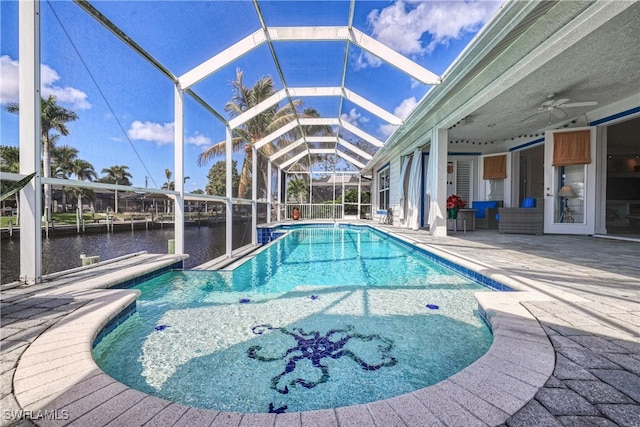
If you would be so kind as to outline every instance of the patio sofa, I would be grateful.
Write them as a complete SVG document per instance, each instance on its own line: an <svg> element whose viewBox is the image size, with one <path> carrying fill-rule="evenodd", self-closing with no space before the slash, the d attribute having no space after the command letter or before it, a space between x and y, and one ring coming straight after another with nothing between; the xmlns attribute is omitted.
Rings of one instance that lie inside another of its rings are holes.
<svg viewBox="0 0 640 427"><path fill-rule="evenodd" d="M543 198L533 199L535 198L528 198L523 200L521 207L503 207L499 209L499 233L526 234L534 234L539 235L543 234L544 217Z"/></svg>
<svg viewBox="0 0 640 427"><path fill-rule="evenodd" d="M503 202L501 201L472 201L471 208L476 210L475 215L475 222L476 228L483 229L498 229L498 223L496 216L500 207L503 206Z"/></svg>

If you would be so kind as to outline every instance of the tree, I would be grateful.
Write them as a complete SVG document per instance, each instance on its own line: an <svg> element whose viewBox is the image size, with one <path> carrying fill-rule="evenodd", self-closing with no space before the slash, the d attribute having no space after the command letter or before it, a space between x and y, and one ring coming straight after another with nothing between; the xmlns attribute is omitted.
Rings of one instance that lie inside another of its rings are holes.
<svg viewBox="0 0 640 427"><path fill-rule="evenodd" d="M51 156L52 160L52 176L63 179L69 179L73 172L73 163L78 157L79 150L77 148L66 145L58 147L53 147Z"/></svg>
<svg viewBox="0 0 640 427"><path fill-rule="evenodd" d="M79 181L92 181L98 177L93 166L90 162L80 159L75 159L72 164L71 171L76 176ZM95 192L90 189L79 187L73 187L72 191L78 203L79 214L82 215L83 209L82 201L83 197L87 197L91 199L95 199Z"/></svg>
<svg viewBox="0 0 640 427"><path fill-rule="evenodd" d="M92 181L98 177L93 166L90 162L81 159L77 159L73 162L72 169L72 173L76 176L79 181Z"/></svg>
<svg viewBox="0 0 640 427"><path fill-rule="evenodd" d="M19 173L19 147L0 145L0 171L4 172L15 173ZM4 185L4 181L2 184Z"/></svg>
<svg viewBox="0 0 640 427"><path fill-rule="evenodd" d="M232 138L233 152L244 150L245 155L240 174L237 193L238 197L246 198L249 194L251 184L252 146L266 136L298 117L307 117L302 113L297 111L302 104L302 100L294 100L281 107L277 103L233 130ZM243 81L244 72L237 68L236 75L236 80L232 82L233 97L225 106L225 110L232 119L249 110L276 93L273 80L270 76L262 77L251 88L244 86ZM301 130L297 128L283 136L277 142L265 145L262 149L264 155L269 156L301 136ZM198 165L202 166L216 156L221 156L225 154L226 141L221 141L201 153L198 159ZM261 174L257 177L258 186L270 191L269 178L267 174L266 159L262 156L258 156L258 169Z"/></svg>
<svg viewBox="0 0 640 427"><path fill-rule="evenodd" d="M207 194L211 195L226 196L226 161L219 161L210 168L208 175L208 183L205 188ZM237 160L232 160L232 197L237 197L240 177L237 170Z"/></svg>
<svg viewBox="0 0 640 427"><path fill-rule="evenodd" d="M169 190L175 190L175 182L171 180L172 172L170 169L165 169L166 182L163 184L162 189Z"/></svg>
<svg viewBox="0 0 640 427"><path fill-rule="evenodd" d="M19 147L1 145L0 148L0 172L19 173ZM12 187L12 182L4 181L0 181L0 192L3 194ZM14 195L16 203L16 208L19 208L19 198ZM4 208L4 201L3 206Z"/></svg>
<svg viewBox="0 0 640 427"><path fill-rule="evenodd" d="M73 111L56 104L56 96L50 95L47 99L41 98L41 140L43 147L43 176L47 178L51 177L51 151L56 140L59 135L67 136L69 131L66 125L67 123L78 119L77 114ZM47 211L51 214L51 184L44 184L45 201L44 206ZM19 111L19 103L9 103L6 108L8 112L17 114ZM58 134L53 133L55 130Z"/></svg>
<svg viewBox="0 0 640 427"><path fill-rule="evenodd" d="M69 179L69 178L73 172L73 164L76 159L77 161L78 153L78 149L65 145L58 147L52 146L52 175L57 178L65 179ZM66 211L66 194L64 186L62 189L62 203L63 211Z"/></svg>
<svg viewBox="0 0 640 427"><path fill-rule="evenodd" d="M108 168L102 169L101 173L106 174L100 181L102 182L115 184L120 185L124 185L131 186L130 178L133 176L128 172L128 166L120 165L115 165ZM118 190L115 190L115 197L114 212L118 214Z"/></svg>
<svg viewBox="0 0 640 427"><path fill-rule="evenodd" d="M128 172L129 167L122 165L115 165L108 168L103 168L101 173L106 175L100 179L100 182L122 185L130 186L132 185L130 180L132 176L130 172Z"/></svg>
<svg viewBox="0 0 640 427"><path fill-rule="evenodd" d="M54 178L70 179L74 174L79 181L93 181L97 176L94 167L90 162L78 158L79 151L74 147L64 145L59 147L55 146L52 147L52 169ZM92 190L75 187L67 191L63 186L62 197L62 204L65 212L67 203L66 199L67 193L74 196L77 201L81 212L82 212L82 196L95 197L95 193Z"/></svg>
<svg viewBox="0 0 640 427"><path fill-rule="evenodd" d="M305 179L301 178L292 179L288 182L287 189L287 193L288 197L292 196L296 197L297 202L302 203L305 197L308 193L308 185Z"/></svg>

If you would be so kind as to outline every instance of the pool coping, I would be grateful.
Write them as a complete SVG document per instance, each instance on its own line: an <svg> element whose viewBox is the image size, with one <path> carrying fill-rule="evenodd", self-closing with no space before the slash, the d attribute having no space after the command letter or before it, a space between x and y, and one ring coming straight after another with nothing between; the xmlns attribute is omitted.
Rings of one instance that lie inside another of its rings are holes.
<svg viewBox="0 0 640 427"><path fill-rule="evenodd" d="M73 287L68 296L90 299L88 303L66 316L38 337L22 355L13 379L15 397L22 408L33 413L54 413L57 419L35 419L39 425L64 425L72 421L85 425L104 425L111 422L121 425L161 422L169 426L178 421L187 424L207 420L214 425L339 425L356 418L360 425L392 424L423 425L500 425L530 401L551 375L555 365L555 352L546 334L536 319L522 306L520 302L552 299L535 291L529 291L522 281L511 279L500 271L463 259L456 259L455 255L413 242L409 238L394 236L452 261L497 280L502 278L517 292L477 292L475 296L493 332L493 342L487 353L463 370L437 384L389 399L352 406L303 412L278 414L222 412L185 406L143 393L116 381L101 370L93 360L91 350L98 333L116 316L136 300L139 291L131 289L97 289L79 284Z"/></svg>

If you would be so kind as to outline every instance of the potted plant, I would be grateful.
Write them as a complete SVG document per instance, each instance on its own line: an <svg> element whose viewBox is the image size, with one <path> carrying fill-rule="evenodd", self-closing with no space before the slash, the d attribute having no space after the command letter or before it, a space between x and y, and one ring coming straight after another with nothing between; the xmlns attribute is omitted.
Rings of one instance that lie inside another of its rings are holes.
<svg viewBox="0 0 640 427"><path fill-rule="evenodd" d="M299 220L300 218L300 211L298 207L294 207L292 210L291 215L292 219L295 220Z"/></svg>
<svg viewBox="0 0 640 427"><path fill-rule="evenodd" d="M447 198L446 208L447 206L448 219L456 219L457 217L458 210L466 206L467 202L457 195L452 195Z"/></svg>

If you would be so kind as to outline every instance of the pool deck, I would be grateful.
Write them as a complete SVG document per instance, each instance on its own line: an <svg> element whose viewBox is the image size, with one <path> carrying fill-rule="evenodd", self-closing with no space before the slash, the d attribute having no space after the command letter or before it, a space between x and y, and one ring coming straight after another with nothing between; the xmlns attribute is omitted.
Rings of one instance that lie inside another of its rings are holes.
<svg viewBox="0 0 640 427"><path fill-rule="evenodd" d="M463 371L433 386L390 399L355 406L298 413L272 414L227 413L186 407L133 390L106 375L92 362L91 348L97 332L138 296L135 290L105 288L177 261L178 256L143 254L54 277L44 283L29 287L2 286L0 294L1 310L0 347L0 425L157 426L483 426L490 425L531 426L593 425L604 426L640 426L640 243L588 237L548 235L541 236L503 235L487 230L459 233L443 238L433 238L427 233L368 223L519 291L511 293L486 292L476 295L491 324L495 340L487 353Z"/></svg>

